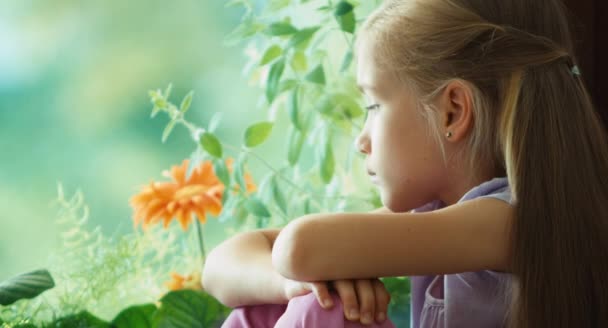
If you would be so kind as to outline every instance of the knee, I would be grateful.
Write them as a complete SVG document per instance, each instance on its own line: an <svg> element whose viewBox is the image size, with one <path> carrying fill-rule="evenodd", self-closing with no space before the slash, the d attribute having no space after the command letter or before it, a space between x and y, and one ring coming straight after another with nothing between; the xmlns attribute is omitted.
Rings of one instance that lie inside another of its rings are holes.
<svg viewBox="0 0 608 328"><path fill-rule="evenodd" d="M275 327L340 327L344 324L343 307L337 294L332 293L333 306L329 309L322 308L315 295L311 293L299 297L293 298L289 303L286 311L279 321L281 323Z"/></svg>
<svg viewBox="0 0 608 328"><path fill-rule="evenodd" d="M287 305L266 304L268 305L262 305L246 306L234 308L230 314L225 320L221 328L261 327L273 327L286 310Z"/></svg>

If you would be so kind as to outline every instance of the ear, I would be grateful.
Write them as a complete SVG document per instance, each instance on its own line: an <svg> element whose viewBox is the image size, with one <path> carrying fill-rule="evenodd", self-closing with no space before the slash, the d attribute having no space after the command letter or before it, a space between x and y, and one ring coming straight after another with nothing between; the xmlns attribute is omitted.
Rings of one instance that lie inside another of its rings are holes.
<svg viewBox="0 0 608 328"><path fill-rule="evenodd" d="M439 106L441 114L442 131L447 142L457 142L465 138L470 132L473 126L474 117L473 110L473 100L472 91L467 84L460 80L454 80L446 86L440 96L439 102ZM450 138L445 137L448 132L452 133Z"/></svg>

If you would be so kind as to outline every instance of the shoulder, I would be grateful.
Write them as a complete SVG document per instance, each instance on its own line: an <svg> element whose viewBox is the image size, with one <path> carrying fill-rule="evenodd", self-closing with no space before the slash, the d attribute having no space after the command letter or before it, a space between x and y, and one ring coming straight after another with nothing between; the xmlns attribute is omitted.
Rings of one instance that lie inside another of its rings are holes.
<svg viewBox="0 0 608 328"><path fill-rule="evenodd" d="M510 226L515 209L506 202L493 198L478 198L430 212L420 213L346 213L309 215L293 221L278 235L273 252L273 261L281 273L293 279L309 281L390 276L417 275L488 270L507 271L507 258Z"/></svg>

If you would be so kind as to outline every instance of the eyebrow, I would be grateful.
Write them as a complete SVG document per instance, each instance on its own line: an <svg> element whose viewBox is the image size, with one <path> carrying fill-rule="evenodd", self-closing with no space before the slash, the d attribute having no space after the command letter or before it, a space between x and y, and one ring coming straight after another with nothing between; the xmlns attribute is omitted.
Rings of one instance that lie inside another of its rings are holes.
<svg viewBox="0 0 608 328"><path fill-rule="evenodd" d="M365 89L373 91L377 89L376 88L372 86L365 84L357 84L358 89L363 93L365 93Z"/></svg>

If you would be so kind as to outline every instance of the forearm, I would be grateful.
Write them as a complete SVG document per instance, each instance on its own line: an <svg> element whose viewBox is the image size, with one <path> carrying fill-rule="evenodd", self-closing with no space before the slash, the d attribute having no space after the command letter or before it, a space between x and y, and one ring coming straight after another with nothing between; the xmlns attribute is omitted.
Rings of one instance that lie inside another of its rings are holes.
<svg viewBox="0 0 608 328"><path fill-rule="evenodd" d="M283 304L288 302L284 292L284 278L273 268L271 260L272 242L260 230L237 235L225 241L210 252L207 258L203 274L203 284L206 291L215 297L222 303L230 307L236 307L245 305L268 304Z"/></svg>

